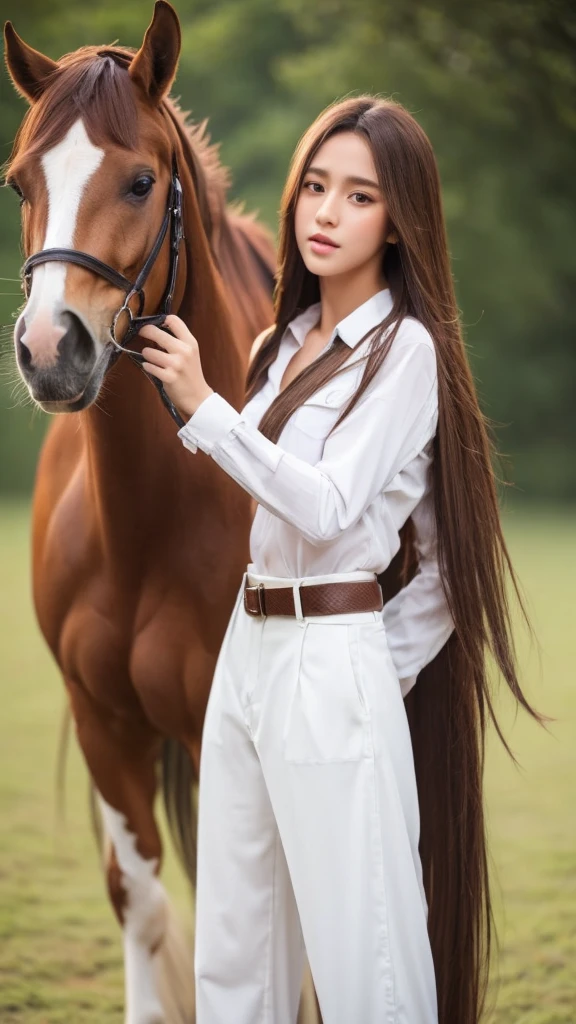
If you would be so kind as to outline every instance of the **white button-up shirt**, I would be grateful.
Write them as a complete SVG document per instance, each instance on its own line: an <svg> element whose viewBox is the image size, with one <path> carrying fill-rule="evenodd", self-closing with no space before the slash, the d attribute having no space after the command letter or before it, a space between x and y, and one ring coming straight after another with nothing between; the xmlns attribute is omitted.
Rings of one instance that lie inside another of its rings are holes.
<svg viewBox="0 0 576 1024"><path fill-rule="evenodd" d="M383 572L400 547L399 530L411 514L414 523L419 564L416 575L382 610L388 643L404 696L415 683L418 672L439 652L454 628L441 585L437 561L433 501L432 442L438 423L438 396L435 347L431 335L421 322L411 317L404 318L385 361L355 407L328 438L328 432L360 382L365 363L356 361L366 351L372 332L345 362L346 369L307 399L288 419L276 444L259 432L257 425L278 392L285 368L321 315L318 302L293 319L284 332L276 358L260 391L239 412L216 392L207 397L177 435L190 451L204 450L258 502L250 534L250 554L254 572L266 575L301 577L360 570ZM351 348L388 315L393 305L390 290L384 288L337 324L325 348L338 336Z"/></svg>

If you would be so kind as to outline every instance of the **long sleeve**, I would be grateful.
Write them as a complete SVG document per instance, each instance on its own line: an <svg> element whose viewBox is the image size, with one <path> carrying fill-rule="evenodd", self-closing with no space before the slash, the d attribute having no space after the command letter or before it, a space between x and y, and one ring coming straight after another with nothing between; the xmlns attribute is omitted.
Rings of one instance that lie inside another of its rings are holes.
<svg viewBox="0 0 576 1024"><path fill-rule="evenodd" d="M178 434L184 445L194 453L199 447L209 455L265 508L296 528L314 545L333 539L359 520L376 497L433 435L437 404L436 356L433 346L424 341L411 339L406 345L393 346L375 377L353 410L326 439L321 460L312 465L273 443L216 392L206 398Z"/></svg>
<svg viewBox="0 0 576 1024"><path fill-rule="evenodd" d="M419 561L418 569L412 580L385 604L382 612L389 648L400 682L403 698L416 683L418 674L438 653L447 641L455 627L442 586L437 558L437 545L432 490L430 489L412 512L415 531L415 543Z"/></svg>

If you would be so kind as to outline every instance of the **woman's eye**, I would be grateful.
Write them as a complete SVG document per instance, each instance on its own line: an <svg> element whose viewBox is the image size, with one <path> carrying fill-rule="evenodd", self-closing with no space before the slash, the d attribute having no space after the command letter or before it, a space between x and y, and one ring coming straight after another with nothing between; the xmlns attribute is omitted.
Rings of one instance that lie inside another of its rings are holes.
<svg viewBox="0 0 576 1024"><path fill-rule="evenodd" d="M151 190L155 182L154 178L149 175L141 175L133 184L131 190L132 194L140 198L146 196Z"/></svg>
<svg viewBox="0 0 576 1024"><path fill-rule="evenodd" d="M311 185L311 191L315 192L317 187L320 191L323 187L321 183L312 181L309 181L304 183L304 188L309 188Z"/></svg>
<svg viewBox="0 0 576 1024"><path fill-rule="evenodd" d="M372 202L372 198L362 193L354 193L353 195L358 199L362 201L357 205L366 205Z"/></svg>

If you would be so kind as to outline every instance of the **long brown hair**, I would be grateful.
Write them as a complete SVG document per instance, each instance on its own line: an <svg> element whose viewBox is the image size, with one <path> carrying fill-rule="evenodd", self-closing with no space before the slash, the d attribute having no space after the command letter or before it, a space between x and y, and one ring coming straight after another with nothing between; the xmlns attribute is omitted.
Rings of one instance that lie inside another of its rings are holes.
<svg viewBox="0 0 576 1024"><path fill-rule="evenodd" d="M246 401L262 387L289 320L320 298L318 277L307 270L297 246L294 227L295 207L307 169L321 144L337 132L353 131L368 142L390 215L388 230L395 228L399 241L384 248L383 271L391 291L394 307L372 337L361 381L338 422L347 415L381 365L404 316L416 317L432 334L437 355L439 418L433 445L433 481L438 564L456 629L437 656L423 669L405 701L415 760L421 819L420 847L429 912L428 925L436 973L440 1024L477 1024L485 1005L491 945L495 930L491 903L482 787L487 711L509 755L516 762L495 718L486 664L490 653L516 700L541 724L551 719L531 707L519 684L506 581L508 572L529 634L533 632L502 532L493 460L497 455L492 426L481 411L465 348L450 266L438 168L429 138L409 112L395 101L364 95L328 106L304 134L295 151L282 199L278 278L275 294L275 323L253 359L247 378ZM351 353L339 338L282 390L263 415L258 429L276 442L287 419L302 402L334 376ZM387 601L417 570L412 520L401 529L401 549L379 578Z"/></svg>

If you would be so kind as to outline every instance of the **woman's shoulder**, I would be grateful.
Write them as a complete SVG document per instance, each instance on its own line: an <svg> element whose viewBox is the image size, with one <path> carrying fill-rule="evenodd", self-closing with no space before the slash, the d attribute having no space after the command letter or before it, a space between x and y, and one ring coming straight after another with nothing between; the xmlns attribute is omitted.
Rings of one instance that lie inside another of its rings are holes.
<svg viewBox="0 0 576 1024"><path fill-rule="evenodd" d="M411 316L405 316L398 326L389 352L379 367L373 379L373 386L377 386L379 381L384 380L391 374L395 373L398 366L404 364L406 349L420 349L414 353L415 359L413 364L421 365L436 375L437 371L436 349L432 334L420 320ZM343 366L355 367L363 364L373 350L372 343L373 333L352 351ZM388 327L378 347L384 347L387 338L396 327L397 322L395 319Z"/></svg>
<svg viewBox="0 0 576 1024"><path fill-rule="evenodd" d="M406 345L421 344L426 345L436 356L436 349L434 339L431 333L424 323L411 315L406 315L401 322L394 343L395 347L400 348Z"/></svg>
<svg viewBox="0 0 576 1024"><path fill-rule="evenodd" d="M260 333L255 339L252 344L249 356L249 364L251 364L259 349L270 336L275 329L276 325L275 323L262 330Z"/></svg>

